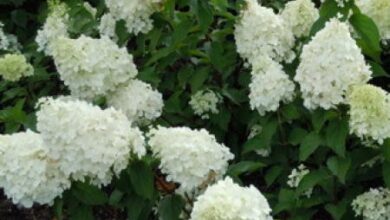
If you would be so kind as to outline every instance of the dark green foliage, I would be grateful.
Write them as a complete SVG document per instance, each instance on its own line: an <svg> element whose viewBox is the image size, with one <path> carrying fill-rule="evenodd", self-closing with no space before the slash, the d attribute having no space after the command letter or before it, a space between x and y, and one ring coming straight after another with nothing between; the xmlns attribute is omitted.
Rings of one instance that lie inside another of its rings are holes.
<svg viewBox="0 0 390 220"><path fill-rule="evenodd" d="M365 148L357 138L349 135L346 110L308 112L298 98L292 103L281 107L278 111L262 117L250 109L248 99L250 75L236 51L233 32L243 0L166 0L162 11L153 15L154 29L148 33L135 36L127 33L123 22L118 22L116 28L119 44L128 48L129 53L133 54L139 71L139 79L149 83L163 93L165 104L163 115L155 124L170 126L187 126L193 128L205 128L217 137L218 141L228 146L235 155L235 159L229 168L228 174L244 185L253 184L267 196L277 219L354 219L350 203L358 195L375 186L390 186L390 144L387 140L380 150ZM45 1L27 0L0 0L0 19L5 25L5 31L16 35L23 46L23 52L34 66L35 75L15 83L0 80L0 133L12 133L20 130L35 129L35 104L40 97L67 94L67 89L60 80L52 60L38 52L34 39L47 14L47 5ZM157 204L158 215L164 220L177 220L184 205L183 198L157 188L155 182L159 177L158 162L148 157L138 161L132 161L127 169L108 186L101 189L82 183L73 183L72 188L64 194L63 199L57 199L53 209L58 218L64 216L73 219L95 219L94 210L108 206L131 219L158 219L153 209ZM388 52L382 51L378 30L371 18L363 14L352 4L341 10L333 0L328 0L320 8L321 16L310 31L312 36L322 28L326 21L340 12L344 17L351 8L355 13L348 19L358 34L357 42L373 69L375 81L388 82L390 61ZM225 99L218 114L211 116L210 120L202 120L194 115L188 104L191 95L202 89L213 89ZM71 18L70 31L73 37L82 34L98 37L96 28L98 22L82 5L82 0L68 0ZM297 189L290 188L286 183L290 171L303 162L312 171L302 181ZM284 0L268 0L263 3L277 11L284 7ZM259 123L263 129L261 133L248 140L250 128ZM91 4L98 8L98 16L104 12L104 0L90 0ZM383 155L386 160L383 164L377 163L371 167L361 165ZM264 149L273 150L269 157L262 157L254 152ZM313 187L313 193L310 199L301 194Z"/></svg>

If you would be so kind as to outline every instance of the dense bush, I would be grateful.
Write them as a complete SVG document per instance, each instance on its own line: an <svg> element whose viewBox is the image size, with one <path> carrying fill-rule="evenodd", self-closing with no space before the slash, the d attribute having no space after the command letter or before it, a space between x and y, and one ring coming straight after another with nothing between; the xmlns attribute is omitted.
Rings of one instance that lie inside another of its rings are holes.
<svg viewBox="0 0 390 220"><path fill-rule="evenodd" d="M330 0L320 1L300 0L264 0L259 4L254 0L64 0L37 1L29 0L0 0L0 76L0 170L0 187L13 203L29 208L49 204L57 219L231 219L271 219L270 214L276 219L359 219L390 220L390 98L387 92L390 72L390 2L383 0Z"/></svg>

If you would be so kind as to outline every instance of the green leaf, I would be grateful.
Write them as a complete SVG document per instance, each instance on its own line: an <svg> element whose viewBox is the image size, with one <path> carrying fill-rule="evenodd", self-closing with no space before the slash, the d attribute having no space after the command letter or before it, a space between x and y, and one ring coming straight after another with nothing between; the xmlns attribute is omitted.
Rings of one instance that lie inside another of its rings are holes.
<svg viewBox="0 0 390 220"><path fill-rule="evenodd" d="M272 185L277 178L279 177L283 170L282 166L276 165L272 167L266 172L265 178L267 185L268 186Z"/></svg>
<svg viewBox="0 0 390 220"><path fill-rule="evenodd" d="M180 112L182 108L181 105L181 101L180 96L182 95L182 91L178 90L180 91L177 91L166 101L164 106L165 110L166 111L170 113L175 113Z"/></svg>
<svg viewBox="0 0 390 220"><path fill-rule="evenodd" d="M333 150L336 154L342 157L346 156L345 155L346 143L347 136L348 138L349 128L348 121L344 119L345 120L334 120L330 122L326 130L326 140L327 146Z"/></svg>
<svg viewBox="0 0 390 220"><path fill-rule="evenodd" d="M93 15L81 4L74 4L71 8L69 15L70 20L69 31L73 33L80 34L80 33L91 34L93 31L95 24L96 24Z"/></svg>
<svg viewBox="0 0 390 220"><path fill-rule="evenodd" d="M321 137L315 132L311 132L303 139L299 149L299 158L301 161L305 161L311 154L315 152L316 149L320 146L321 142Z"/></svg>
<svg viewBox="0 0 390 220"><path fill-rule="evenodd" d="M151 84L152 86L157 87L158 85L161 81L161 76L160 76L158 71L155 70L155 68L151 67L147 68L146 68L139 72L139 73L137 77L141 80Z"/></svg>
<svg viewBox="0 0 390 220"><path fill-rule="evenodd" d="M322 181L329 177L328 172L325 171L327 170L320 168L322 169L312 171L305 176L303 178L299 184L297 191L298 194L301 194L310 189L315 187L317 185Z"/></svg>
<svg viewBox="0 0 390 220"><path fill-rule="evenodd" d="M379 31L374 21L369 17L363 14L358 13L354 13L350 18L349 21L351 25L352 25L359 36L360 36L361 40L356 42L362 47L364 53L368 54L369 55L376 60L380 60L379 56L381 51L380 44L380 36Z"/></svg>
<svg viewBox="0 0 390 220"><path fill-rule="evenodd" d="M371 69L373 73L373 77L390 77L390 76L384 69L381 65L376 62L368 60L367 61L371 67Z"/></svg>
<svg viewBox="0 0 390 220"><path fill-rule="evenodd" d="M343 200L343 201L336 204L328 204L325 206L325 210L331 214L334 220L341 220L342 218L345 214L347 210L347 208L349 204L346 202L345 201L347 200Z"/></svg>
<svg viewBox="0 0 390 220"><path fill-rule="evenodd" d="M264 125L261 133L250 139L244 144L243 148L243 152L244 154L255 150L264 149L270 148L272 139L275 134L277 130L278 123L277 120L271 120L271 121Z"/></svg>
<svg viewBox="0 0 390 220"><path fill-rule="evenodd" d="M123 197L124 195L124 193L117 189L115 189L111 194L109 198L108 204L109 203L111 205L117 205Z"/></svg>
<svg viewBox="0 0 390 220"><path fill-rule="evenodd" d="M314 36L318 31L324 28L326 22L331 18L336 16L339 11L339 9L337 3L333 0L327 0L321 5L320 10L320 16L318 20L314 23L310 32L310 36Z"/></svg>
<svg viewBox="0 0 390 220"><path fill-rule="evenodd" d="M147 204L145 200L140 197L136 195L131 195L131 198L128 199L126 204L128 215L128 219L131 220L138 220L142 219L141 217L143 209L144 209Z"/></svg>
<svg viewBox="0 0 390 220"><path fill-rule="evenodd" d="M208 79L209 75L211 75L210 70L208 67L201 67L203 68L199 68L191 78L190 82L191 88L191 89L193 93L199 90L203 86L207 79Z"/></svg>
<svg viewBox="0 0 390 220"><path fill-rule="evenodd" d="M246 94L245 91L234 89L230 89L231 88L227 89L223 89L222 91L222 95L224 96L234 103L234 104L239 105L244 102L248 99Z"/></svg>
<svg viewBox="0 0 390 220"><path fill-rule="evenodd" d="M87 205L101 205L105 204L108 200L108 199L107 195L96 186L91 185L86 183L78 182L77 181L72 189L72 193L78 200Z"/></svg>
<svg viewBox="0 0 390 220"><path fill-rule="evenodd" d="M168 195L161 200L158 207L160 218L163 220L179 220L180 215L185 204L184 200L178 195Z"/></svg>
<svg viewBox="0 0 390 220"><path fill-rule="evenodd" d="M227 10L225 9L229 6L228 1L229 0L212 0L210 1L213 6L219 10L224 11L222 10Z"/></svg>
<svg viewBox="0 0 390 220"><path fill-rule="evenodd" d="M132 163L128 169L129 174L133 189L134 189L135 193L144 198L152 200L152 199L154 192L154 174L151 168L145 162L141 161L136 161Z"/></svg>
<svg viewBox="0 0 390 220"><path fill-rule="evenodd" d="M115 31L116 35L118 38L118 43L119 45L123 45L127 42L131 35L132 34L129 34L127 29L126 24L124 20L119 20L121 21L116 22Z"/></svg>
<svg viewBox="0 0 390 220"><path fill-rule="evenodd" d="M200 0L192 0L192 4L194 11L195 15L196 14L198 22L199 22L200 28L202 31L206 31L210 25L213 21L213 15L209 4L208 1Z"/></svg>
<svg viewBox="0 0 390 220"><path fill-rule="evenodd" d="M180 88L185 88L185 87L189 81L194 72L194 70L191 66L187 66L180 69L180 70L177 75L178 80Z"/></svg>
<svg viewBox="0 0 390 220"><path fill-rule="evenodd" d="M231 113L224 107L223 107L219 110L221 111L217 114L212 114L210 117L211 122L212 124L216 124L218 127L224 131L228 131L228 127L231 119Z"/></svg>
<svg viewBox="0 0 390 220"><path fill-rule="evenodd" d="M388 189L389 187L390 189L390 162L385 161L383 164L382 174L383 176L384 181Z"/></svg>
<svg viewBox="0 0 390 220"><path fill-rule="evenodd" d="M328 159L327 164L327 165L329 169L334 175L338 177L338 178L341 183L345 184L345 180L347 173L350 168L351 164L351 159L349 158L344 158L336 157L336 156Z"/></svg>
<svg viewBox="0 0 390 220"><path fill-rule="evenodd" d="M284 117L288 120L295 120L299 118L300 117L300 113L298 107L292 103L287 105L286 105L281 108L282 113Z"/></svg>
<svg viewBox="0 0 390 220"><path fill-rule="evenodd" d="M311 121L315 131L319 132L323 127L323 126L328 120L333 119L337 117L337 113L333 111L325 111L320 109L312 112L311 117Z"/></svg>
<svg viewBox="0 0 390 220"><path fill-rule="evenodd" d="M169 17L173 17L174 15L175 10L175 6L176 0L166 0L164 6L163 10Z"/></svg>
<svg viewBox="0 0 390 220"><path fill-rule="evenodd" d="M290 189L286 189L282 188L279 192L278 199L278 201L276 205L272 210L274 214L277 214L285 210L290 210L294 208L296 203L296 199L294 191Z"/></svg>
<svg viewBox="0 0 390 220"><path fill-rule="evenodd" d="M56 198L54 202L53 209L55 217L59 220L62 220L63 218L63 209L64 203L63 199L57 198Z"/></svg>
<svg viewBox="0 0 390 220"><path fill-rule="evenodd" d="M252 161L242 161L238 163L230 165L228 169L227 174L231 176L238 176L242 174L246 174L254 172L265 166L263 163Z"/></svg>
<svg viewBox="0 0 390 220"><path fill-rule="evenodd" d="M308 134L309 133L305 130L299 127L294 127L289 135L288 139L289 143L294 144L292 145L297 145L301 144L303 140Z"/></svg>
<svg viewBox="0 0 390 220"><path fill-rule="evenodd" d="M174 48L170 47L169 47L158 50L157 52L153 53L152 57L146 62L145 66L151 66L149 65L153 64L163 58L168 56L169 55L173 52L174 52Z"/></svg>
<svg viewBox="0 0 390 220"><path fill-rule="evenodd" d="M20 97L27 96L28 92L27 92L26 88L18 87L14 88L11 88L1 94L4 96L2 97L1 102L4 102L13 99L17 97Z"/></svg>
<svg viewBox="0 0 390 220"><path fill-rule="evenodd" d="M177 48L178 48L181 43L185 40L187 36L190 31L191 26L192 28L192 23L191 19L187 16L179 16L179 21L175 24L174 28L174 32L172 34L172 42L171 47L176 49Z"/></svg>
<svg viewBox="0 0 390 220"><path fill-rule="evenodd" d="M232 73L232 69L233 69L237 62L237 54L233 45L218 41L216 42L212 42L210 48L208 52L209 59L216 70L223 75L224 80L225 79Z"/></svg>
<svg viewBox="0 0 390 220"><path fill-rule="evenodd" d="M390 138L389 138L385 140L382 146L382 152L385 159L389 162L390 162Z"/></svg>

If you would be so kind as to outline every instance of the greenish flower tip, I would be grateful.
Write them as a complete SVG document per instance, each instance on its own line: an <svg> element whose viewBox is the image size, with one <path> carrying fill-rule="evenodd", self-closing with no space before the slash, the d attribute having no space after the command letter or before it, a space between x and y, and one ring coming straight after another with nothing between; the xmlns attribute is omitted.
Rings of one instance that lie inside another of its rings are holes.
<svg viewBox="0 0 390 220"><path fill-rule="evenodd" d="M349 102L352 107L364 110L368 113L370 113L369 115L377 117L386 116L389 110L387 107L389 106L389 101L387 93L382 89L372 85L366 84L364 85L354 86L349 96Z"/></svg>
<svg viewBox="0 0 390 220"><path fill-rule="evenodd" d="M350 112L349 110L350 119L349 124L350 132L355 134L363 140L374 140L381 145L385 139L390 138L390 101L388 93L384 90L375 86L366 84L368 85L364 85L354 86L348 97L348 102L350 106Z"/></svg>
<svg viewBox="0 0 390 220"><path fill-rule="evenodd" d="M0 58L0 74L3 78L4 79L10 81L18 81L20 78L33 75L34 71L33 66L27 62L26 58L23 55L19 54L6 54L4 57Z"/></svg>
<svg viewBox="0 0 390 220"><path fill-rule="evenodd" d="M48 3L49 13L53 15L53 14L59 17L62 17L66 15L68 11L68 6L64 3L59 0L48 0Z"/></svg>

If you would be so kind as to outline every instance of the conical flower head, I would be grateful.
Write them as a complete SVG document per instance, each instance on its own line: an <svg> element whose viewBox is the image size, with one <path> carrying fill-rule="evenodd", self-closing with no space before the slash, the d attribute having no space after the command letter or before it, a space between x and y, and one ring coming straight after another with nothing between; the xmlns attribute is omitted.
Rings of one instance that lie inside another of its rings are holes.
<svg viewBox="0 0 390 220"><path fill-rule="evenodd" d="M296 74L295 79L300 85L305 107L311 110L318 108L328 109L335 108L338 104L345 103L345 96L347 91L352 85L359 84L365 84L370 78L372 74L359 48L349 32L348 25L335 19L326 23L325 28L318 32L308 44L304 46L300 59L301 61Z"/></svg>
<svg viewBox="0 0 390 220"><path fill-rule="evenodd" d="M294 46L294 37L291 31L280 16L275 14L272 9L264 7L258 4L256 0L246 0L247 4L244 10L241 11L241 16L235 26L235 31L234 31L238 53L246 60L253 65L260 60L265 57L274 59L278 61L291 61L294 56L294 52L290 49Z"/></svg>
<svg viewBox="0 0 390 220"><path fill-rule="evenodd" d="M349 113L350 115L350 120L349 124L351 133L355 134L362 139L371 138L382 144L383 140L390 137L390 101L388 93L382 89L378 87L371 85L354 86L347 98L350 109Z"/></svg>

